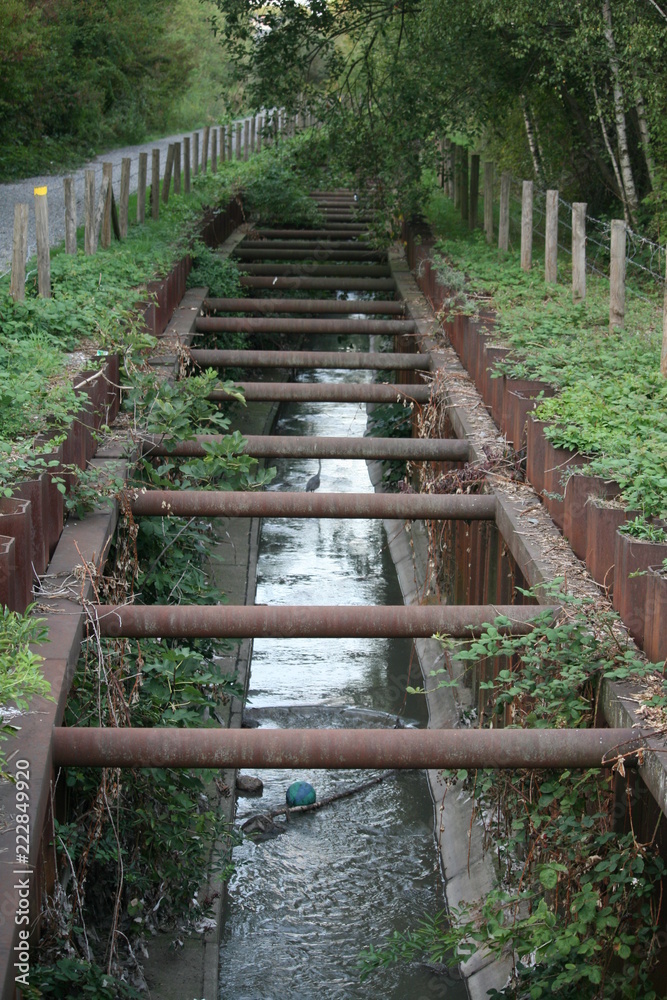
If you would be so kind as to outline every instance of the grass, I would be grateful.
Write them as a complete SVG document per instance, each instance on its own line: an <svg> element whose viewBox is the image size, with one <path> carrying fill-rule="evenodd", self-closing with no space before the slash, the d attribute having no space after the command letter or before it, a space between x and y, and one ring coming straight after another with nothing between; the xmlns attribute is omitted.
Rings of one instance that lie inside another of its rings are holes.
<svg viewBox="0 0 667 1000"><path fill-rule="evenodd" d="M252 195L252 208L265 221L292 221L313 212L314 206L307 196L313 162L318 160L322 137L315 131L267 148L244 162L220 162L218 172L193 176L191 194L171 195L167 206L160 204L160 218L136 224L136 194L130 200L128 237L88 257L83 252L83 227L78 232L78 254L68 256L62 246L51 251L52 299L40 299L37 294L35 260L29 260L25 302L15 303L9 293L10 275L0 278L0 488L26 475L35 436L41 432L64 429L80 405L70 386L72 374L89 366L97 351L115 350L125 355L140 352L151 344L140 328L138 303L147 296L145 284L168 273L175 262L192 247L201 219L211 207L223 206L243 188Z"/></svg>
<svg viewBox="0 0 667 1000"><path fill-rule="evenodd" d="M555 446L576 450L591 459L590 472L615 478L621 485L623 499L649 517L667 514L667 382L660 374L662 288L629 286L624 330L609 331L609 283L603 276L587 274L587 297L582 303L572 303L570 260L559 261L558 285L544 283L543 255L535 253L532 271L521 271L518 247L504 253L487 244L481 232L470 233L460 222L450 200L435 191L428 202L426 214L438 239L433 257L440 265L466 277L464 309L475 310L474 292L491 296L487 304L498 314L494 331L499 343L512 347L512 355L499 368L509 376L540 379L556 387L557 394L539 405L536 416L548 422L546 433Z"/></svg>

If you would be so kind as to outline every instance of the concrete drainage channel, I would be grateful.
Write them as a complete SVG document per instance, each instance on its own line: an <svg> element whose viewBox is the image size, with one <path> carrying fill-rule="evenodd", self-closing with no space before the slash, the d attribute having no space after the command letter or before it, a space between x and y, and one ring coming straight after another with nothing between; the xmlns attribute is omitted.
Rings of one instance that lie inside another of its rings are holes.
<svg viewBox="0 0 667 1000"><path fill-rule="evenodd" d="M499 602L494 591L487 603L452 606L418 603L427 578L427 560L419 528L412 532L417 541L409 545L404 524L423 518L496 523L524 579L532 585L555 575L522 534L520 517L526 501L493 488L487 496L284 493L246 494L195 492L168 495L173 512L219 517L384 518L405 601L403 606L254 607L251 588L240 588L239 606L189 608L88 605L99 635L127 637L237 637L244 640L240 656L247 658L251 638L396 636L414 639L426 682L431 731L409 730L241 731L239 705L232 707L226 730L55 729L47 765L139 766L427 768L437 807L439 839L449 905L482 896L494 881L491 860L485 859L467 806L446 795L437 775L446 766L592 766L634 734L627 730L538 732L454 731L460 712L451 695L437 690L428 676L440 652L430 637L437 631L464 639L501 613L509 615L514 633L527 630L536 607ZM189 342L193 310L197 332L297 333L303 338L363 332L394 337L397 345L411 344L412 352L190 350L193 363L202 367L389 371L421 382L415 385L276 382L244 382L247 398L270 407L287 399L315 399L326 402L426 402L430 390L419 373L455 364L446 354L434 354L428 339L433 320L405 265L395 253L386 259L362 241L365 221L356 219L348 192L315 195L327 220L320 230L240 230L230 238L227 249L238 254L248 275L241 280L253 297L269 291L272 297L203 301L192 292L172 327L175 345ZM247 452L260 457L386 459L458 463L481 459L483 444L497 437L494 427L481 426L470 400L452 403L452 423L457 437L430 439L337 438L249 435ZM55 553L53 572L65 573L84 558L96 561L108 546L114 524L113 515L101 512L78 527L89 535L85 549L65 536ZM471 998L504 985L508 967L477 954L462 969ZM209 1000L216 994L217 949L210 947L190 958L204 969L188 979ZM272 296L312 291L380 293L384 300L329 300ZM134 500L134 517L156 515L164 511L165 494L148 491ZM71 676L81 638L81 615L76 626L63 615L59 628L68 632L70 655L63 674ZM256 528L250 530L243 569L254 573ZM203 455L205 441L200 438L177 449L176 455ZM14 996L12 969L6 963L3 997ZM47 724L58 724L67 690L64 684L57 712L49 714ZM13 912L14 894L8 890L2 905L7 915ZM146 452L160 455L161 442L146 441ZM5 923L6 957L14 943ZM114 461L118 456L108 448L101 461ZM61 597L64 611L73 603Z"/></svg>

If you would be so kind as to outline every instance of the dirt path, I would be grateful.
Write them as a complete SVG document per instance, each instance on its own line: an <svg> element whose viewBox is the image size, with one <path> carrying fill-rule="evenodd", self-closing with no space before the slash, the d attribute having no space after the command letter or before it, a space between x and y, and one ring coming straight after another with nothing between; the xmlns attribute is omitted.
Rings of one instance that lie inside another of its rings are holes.
<svg viewBox="0 0 667 1000"><path fill-rule="evenodd" d="M49 229L51 246L58 244L65 239L65 220L63 178L70 175L75 177L77 201L77 219L80 225L83 221L84 203L84 169L94 169L96 173L96 191L101 183L103 162L113 162L113 182L115 197L119 200L120 172L122 159L129 156L132 160L131 173L131 192L137 189L138 157L140 152L160 148L161 174L164 169L168 145L192 133L181 133L148 143L120 148L100 155L76 170L60 174L36 176L10 183L0 184L0 276L9 272L11 263L14 207L18 202L30 204L29 226L28 259L36 252L33 201L34 187L48 186Z"/></svg>

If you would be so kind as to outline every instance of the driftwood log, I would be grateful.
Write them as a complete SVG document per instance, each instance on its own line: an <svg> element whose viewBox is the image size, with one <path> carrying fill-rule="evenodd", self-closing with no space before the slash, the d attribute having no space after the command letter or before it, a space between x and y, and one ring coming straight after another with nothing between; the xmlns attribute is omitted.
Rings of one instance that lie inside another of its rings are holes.
<svg viewBox="0 0 667 1000"><path fill-rule="evenodd" d="M375 786L384 780L396 774L395 770L387 770L379 775L360 784L346 788L309 805L298 806L291 808L286 805L272 810L250 816L241 825L242 830L249 833L258 831L264 834L268 833L268 827L273 826L276 832L283 832L284 826L271 823L274 818L284 814L288 820L292 815L316 811L335 802L365 791Z"/></svg>

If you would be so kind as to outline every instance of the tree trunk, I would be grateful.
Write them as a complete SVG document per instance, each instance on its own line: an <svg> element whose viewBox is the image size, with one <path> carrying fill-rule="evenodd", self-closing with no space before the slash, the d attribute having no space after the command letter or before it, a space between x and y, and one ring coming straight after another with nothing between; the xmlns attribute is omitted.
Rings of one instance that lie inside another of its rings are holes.
<svg viewBox="0 0 667 1000"><path fill-rule="evenodd" d="M624 96L620 76L619 64L612 27L611 6L610 0L603 0L604 33L609 53L609 62L613 84L614 107L619 157L619 164L623 181L623 186L627 208L631 223L635 221L639 206L629 153L626 122L624 108Z"/></svg>
<svg viewBox="0 0 667 1000"><path fill-rule="evenodd" d="M629 223L629 217L628 206L623 183L618 162L613 150L611 144L604 119L603 113L594 78L592 69L591 68L592 88L596 106L596 110L605 146L611 161L618 189L618 195L623 203L625 219L626 223Z"/></svg>
<svg viewBox="0 0 667 1000"><path fill-rule="evenodd" d="M539 183L543 184L543 174L538 145L534 127L530 116L528 104L524 94L520 94L520 99L527 138L532 158L535 176Z"/></svg>
<svg viewBox="0 0 667 1000"><path fill-rule="evenodd" d="M652 191L656 186L656 176L655 165L651 150L650 134L648 128L646 109L641 88L637 80L635 83L635 103L643 150L650 184Z"/></svg>

